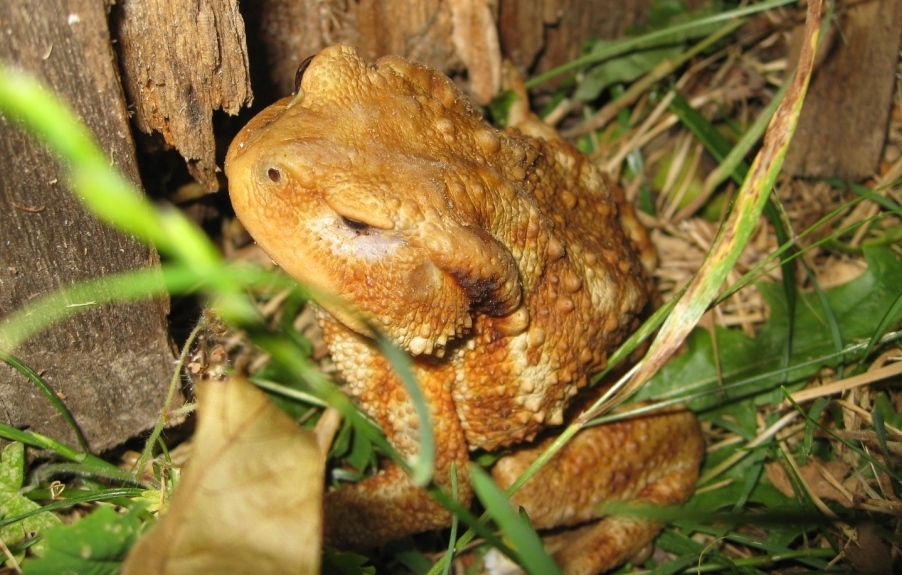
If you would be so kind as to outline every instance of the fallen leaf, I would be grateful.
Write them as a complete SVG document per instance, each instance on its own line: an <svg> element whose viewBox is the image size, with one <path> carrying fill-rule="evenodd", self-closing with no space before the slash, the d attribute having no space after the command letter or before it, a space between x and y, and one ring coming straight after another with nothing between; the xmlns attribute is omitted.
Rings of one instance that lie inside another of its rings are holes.
<svg viewBox="0 0 902 575"><path fill-rule="evenodd" d="M140 508L124 514L117 513L112 507L101 507L71 524L61 524L48 530L44 541L46 550L41 557L29 559L22 564L22 575L56 575L74 573L81 575L115 575L119 573L119 567L129 548L132 547L141 530Z"/></svg>
<svg viewBox="0 0 902 575"><path fill-rule="evenodd" d="M166 514L135 546L125 562L122 575L191 575L203 573L253 574L257 575L318 574L320 570L323 478L324 459L311 432L302 429L288 416L271 403L265 394L242 378L232 377L224 381L207 381L197 384L199 426L194 437L193 457L183 473Z"/></svg>
<svg viewBox="0 0 902 575"><path fill-rule="evenodd" d="M880 536L880 530L874 523L866 523L859 526L855 531L854 540L850 540L843 546L843 552L856 571L862 573L885 574L893 573L893 557L888 545Z"/></svg>
<svg viewBox="0 0 902 575"><path fill-rule="evenodd" d="M829 313L839 326L843 347L873 337L875 326L871 318L886 317L893 322L902 321L902 315L894 307L902 280L902 261L889 249L881 247L864 249L867 266L864 272L848 283L825 290L823 296L812 292L799 294L795 308L791 310L781 286L773 283L758 283L757 288L764 297L770 311L769 318L753 338L733 329L714 328L714 338L709 331L697 329L689 335L686 351L666 364L637 394L636 399L657 399L716 390L717 394L701 395L688 403L697 412L715 409L729 401L740 401L755 392L759 395L748 403L778 403L785 400L780 386L786 385L793 392L825 366L836 366L840 360L830 356L837 348L825 318ZM789 374L773 373L776 360L787 346L791 351L787 367L793 368ZM755 433L755 420L751 417L746 432ZM748 386L730 387L740 381L749 381ZM843 360L852 361L858 356L848 353ZM772 389L772 394L763 394L763 389ZM823 362L810 362L819 356Z"/></svg>
<svg viewBox="0 0 902 575"><path fill-rule="evenodd" d="M18 442L11 442L0 453L0 519L11 517L31 512L37 509L41 506L29 499L21 492L25 475L25 446ZM0 528L0 541L7 547L11 546L47 529L62 523L58 517L48 512L42 512L7 526ZM41 556L46 545L40 541L31 552Z"/></svg>
<svg viewBox="0 0 902 575"><path fill-rule="evenodd" d="M846 495L833 484L841 485L850 471L849 465L842 461L836 460L826 462L813 457L809 462L798 468L799 476L811 493L819 498L833 500L848 506L852 503ZM765 465L768 479L782 493L788 497L796 497L794 482L790 479L782 465L778 462L773 462ZM832 477L834 482L829 481L825 475Z"/></svg>

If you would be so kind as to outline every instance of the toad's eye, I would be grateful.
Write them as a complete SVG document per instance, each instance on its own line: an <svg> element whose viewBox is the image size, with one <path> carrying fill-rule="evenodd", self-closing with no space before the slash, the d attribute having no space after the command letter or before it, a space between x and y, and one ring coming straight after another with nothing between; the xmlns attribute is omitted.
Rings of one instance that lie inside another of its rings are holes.
<svg viewBox="0 0 902 575"><path fill-rule="evenodd" d="M359 232L364 232L370 230L371 226L363 222L356 220L343 216L341 216L342 223L350 229Z"/></svg>
<svg viewBox="0 0 902 575"><path fill-rule="evenodd" d="M304 60L299 66L296 73L295 78L295 92L297 93L300 89L301 82L304 74L313 59L314 55L311 55Z"/></svg>

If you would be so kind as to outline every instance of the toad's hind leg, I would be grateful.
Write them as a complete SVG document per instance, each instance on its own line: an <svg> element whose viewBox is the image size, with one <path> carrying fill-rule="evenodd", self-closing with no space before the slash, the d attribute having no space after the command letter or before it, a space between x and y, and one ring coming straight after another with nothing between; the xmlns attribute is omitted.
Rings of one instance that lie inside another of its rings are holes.
<svg viewBox="0 0 902 575"><path fill-rule="evenodd" d="M661 523L652 519L619 515L604 516L603 504L607 502L629 502L654 505L672 505L684 502L694 489L703 452L703 441L697 421L690 412L674 411L644 416L583 430L513 495L512 504L524 507L536 528L571 527L545 538L546 547L568 575L601 573L624 563L644 550L661 529ZM493 476L502 488L510 486L544 450L550 444L548 440L538 445L520 450L498 462L493 469Z"/></svg>

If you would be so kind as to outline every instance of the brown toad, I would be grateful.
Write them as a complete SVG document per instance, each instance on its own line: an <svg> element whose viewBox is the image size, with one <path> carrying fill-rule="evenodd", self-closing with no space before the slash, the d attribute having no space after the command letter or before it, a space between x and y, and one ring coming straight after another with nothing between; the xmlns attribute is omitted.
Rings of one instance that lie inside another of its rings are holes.
<svg viewBox="0 0 902 575"><path fill-rule="evenodd" d="M620 193L583 154L558 138L543 139L491 128L448 78L427 67L392 56L368 65L352 47L334 46L318 54L304 71L298 97L280 100L253 119L231 144L225 166L236 214L263 249L292 277L322 293L335 294L345 305L323 298L320 318L326 343L352 394L404 456L416 452L419 424L404 390L371 337L377 329L412 356L412 368L430 408L437 446L434 482L448 490L452 464L456 464L461 502L468 504L472 497L467 471L470 450L513 447L532 440L544 427L562 423L567 404L587 382L587 376L605 367L608 353L634 329L651 289L638 252L647 248L649 239ZM591 573L612 568L643 548L661 527L655 522L617 517L596 521L600 502L627 499L665 505L685 501L696 481L702 443L694 416L675 412L585 430L513 497L538 527L576 526L548 544L567 573ZM362 548L449 524L451 515L393 465L373 477L328 494L326 502L326 540L339 547ZM492 469L496 480L506 488L543 448L539 445L513 451Z"/></svg>

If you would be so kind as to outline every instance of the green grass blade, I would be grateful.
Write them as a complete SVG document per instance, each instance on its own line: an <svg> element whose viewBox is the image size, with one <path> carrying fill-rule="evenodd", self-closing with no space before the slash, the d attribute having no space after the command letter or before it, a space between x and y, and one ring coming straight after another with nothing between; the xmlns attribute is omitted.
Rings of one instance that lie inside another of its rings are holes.
<svg viewBox="0 0 902 575"><path fill-rule="evenodd" d="M886 313L881 317L879 322L875 327L873 335L869 340L865 350L864 355L868 355L881 341L884 336L895 322L897 317L902 314L902 290Z"/></svg>
<svg viewBox="0 0 902 575"><path fill-rule="evenodd" d="M824 425L822 422L809 419L809 413L804 410L797 402L793 400L790 394L784 389L784 395L789 404L801 414L809 424L816 426L824 435L831 437L859 455L863 461L868 463L876 469L885 473L891 478L897 482L902 482L902 471L895 466L877 458L866 449L857 445L855 441L842 437L833 429ZM881 420L881 426L885 423Z"/></svg>
<svg viewBox="0 0 902 575"><path fill-rule="evenodd" d="M718 23L732 20L793 3L795 0L772 0L722 12L714 15L672 26L633 38L626 39L612 43L603 50L570 61L543 74L538 75L526 82L526 88L533 88L557 76L585 66L635 51L660 45L684 40L690 35L709 30L711 26Z"/></svg>
<svg viewBox="0 0 902 575"><path fill-rule="evenodd" d="M121 471L117 466L89 453L80 451L69 446L37 433L29 431L20 430L6 424L0 423L0 438L12 441L17 441L36 448L50 450L71 461L84 464L93 468L106 470L110 473L117 473Z"/></svg>
<svg viewBox="0 0 902 575"><path fill-rule="evenodd" d="M50 463L42 465L32 472L32 482L42 483L53 476L66 475L75 475L80 477L126 484L146 488L150 485L142 482L132 473L123 469L107 465L103 466L95 466L88 462L80 463Z"/></svg>
<svg viewBox="0 0 902 575"><path fill-rule="evenodd" d="M705 182L705 189L714 189L729 178L733 179L737 184L741 185L749 168L744 159L760 140L764 134L770 121L784 97L790 85L790 81L788 77L773 98L752 124L743 134L735 145L731 146L716 129L714 133L720 138L709 141L704 141L706 148L719 160L719 165L707 178ZM693 110L681 96L678 103L676 99L672 105L672 110L678 106L684 109ZM710 124L706 119L705 123Z"/></svg>
<svg viewBox="0 0 902 575"><path fill-rule="evenodd" d="M140 475L153 457L153 449L160 437L166 424L170 422L172 405L180 386L182 373L186 360L194 345L196 339L201 331L205 326L200 321L190 333L182 348L170 381L166 396L157 421L147 438L140 455L132 468L136 476Z"/></svg>
<svg viewBox="0 0 902 575"><path fill-rule="evenodd" d="M496 522L507 539L511 542L515 555L510 558L517 561L528 573L538 575L560 575L560 569L548 554L533 527L523 520L488 474L476 465L471 465L470 470L471 482L476 495Z"/></svg>
<svg viewBox="0 0 902 575"><path fill-rule="evenodd" d="M166 292L166 282L158 269L140 269L113 275L89 280L72 285L47 294L34 301L27 306L6 316L0 326L0 352L9 354L28 339L54 323L78 313L86 308L108 303L131 301L162 295ZM189 278L176 276L175 280L187 280L187 287L195 285L193 275Z"/></svg>
<svg viewBox="0 0 902 575"><path fill-rule="evenodd" d="M442 571L442 575L450 575L452 560L455 549L454 544L457 539L459 520L456 514L452 518L452 523L450 528L449 541L449 545L445 555L448 559L444 562L444 566ZM459 496L459 486L456 463L452 461L451 470L451 495L454 500L457 500Z"/></svg>
<svg viewBox="0 0 902 575"><path fill-rule="evenodd" d="M6 353L0 347L0 359L24 375L42 394L65 421L72 430L81 449L86 452L89 450L86 440L80 428L74 419L71 413L47 382L42 377L14 355Z"/></svg>
<svg viewBox="0 0 902 575"><path fill-rule="evenodd" d="M146 491L140 488L112 488L99 491L92 491L69 496L61 496L59 500L54 501L34 510L18 515L0 519L0 528L7 526L37 514L44 512L51 512L80 504L93 503L112 500L122 498L140 498Z"/></svg>

